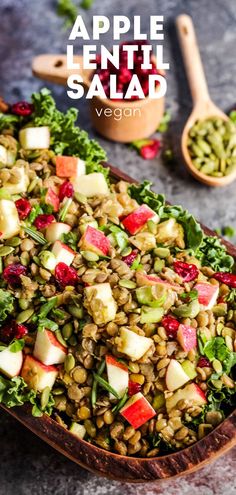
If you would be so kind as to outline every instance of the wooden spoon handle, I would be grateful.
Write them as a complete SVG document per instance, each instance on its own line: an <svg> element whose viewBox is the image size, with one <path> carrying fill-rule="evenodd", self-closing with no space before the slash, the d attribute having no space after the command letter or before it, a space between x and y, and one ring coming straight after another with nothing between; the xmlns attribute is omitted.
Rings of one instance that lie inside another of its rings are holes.
<svg viewBox="0 0 236 495"><path fill-rule="evenodd" d="M89 87L89 75L90 71L83 70L83 56L74 56L73 61L80 64L80 69L67 69L67 59L66 55L59 55L44 54L38 56L33 59L32 66L32 71L35 76L41 79L53 82L62 85L66 85L68 77L72 74L80 74L83 78L85 87Z"/></svg>
<svg viewBox="0 0 236 495"><path fill-rule="evenodd" d="M205 101L210 99L207 84L201 59L198 46L194 28L192 20L190 16L184 14L177 17L176 24L184 61L188 79L194 104L200 101Z"/></svg>

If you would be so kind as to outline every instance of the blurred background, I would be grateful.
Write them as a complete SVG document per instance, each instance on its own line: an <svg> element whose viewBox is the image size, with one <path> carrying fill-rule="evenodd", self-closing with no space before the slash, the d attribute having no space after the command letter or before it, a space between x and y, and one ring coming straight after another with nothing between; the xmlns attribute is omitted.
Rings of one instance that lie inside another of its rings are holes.
<svg viewBox="0 0 236 495"><path fill-rule="evenodd" d="M214 102L226 112L236 107L235 81L236 77L235 51L236 41L236 0L131 0L93 0L88 10L78 7L78 12L83 15L86 25L92 26L92 15L98 14L110 16L124 14L131 18L135 15L141 15L144 29L148 31L149 15L165 15L164 59L171 64L167 75L168 83L166 107L171 113L171 121L168 131L161 138L167 147L173 149L175 160L168 165L159 157L145 162L130 146L110 142L98 136L91 127L88 104L84 99L76 102L79 112L79 125L88 131L91 137L96 137L107 151L108 161L138 180L148 179L152 181L156 191L165 193L169 201L181 204L189 209L203 222L213 229L229 226L236 227L235 210L235 182L225 188L209 188L195 181L188 173L183 164L180 154L180 138L183 126L192 108L191 98L183 66L174 23L177 15L184 12L192 16L196 31L211 96ZM100 479L86 472L62 457L1 412L0 417L0 439L1 451L0 474L0 495L52 495L108 495L112 494L145 495L162 494L167 489L169 495L191 495L236 494L234 471L235 467L235 450L202 471L175 481L158 484L132 486ZM31 93L45 86L51 89L60 109L64 110L76 104L66 96L66 88L43 82L33 77L31 71L31 58L42 53L65 53L70 30L64 27L65 19L57 14L57 0L0 0L0 94L9 103L30 98ZM113 42L111 33L102 38L105 45L111 46ZM78 6L81 0L74 0ZM126 39L132 39L132 34Z"/></svg>

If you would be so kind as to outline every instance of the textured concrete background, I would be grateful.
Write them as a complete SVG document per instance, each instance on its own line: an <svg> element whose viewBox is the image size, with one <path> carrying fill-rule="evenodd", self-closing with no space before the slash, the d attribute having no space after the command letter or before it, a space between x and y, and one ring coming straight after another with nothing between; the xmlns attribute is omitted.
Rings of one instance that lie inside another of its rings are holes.
<svg viewBox="0 0 236 495"><path fill-rule="evenodd" d="M57 453L1 411L0 416L0 495L124 495L160 495L166 492L170 495L221 495L225 493L232 495L236 493L235 470L235 449L213 464L196 473L171 482L143 485L127 485L98 478L81 469ZM93 13L111 15L123 13L130 16L141 15L147 30L149 14L164 14L167 22L165 45L165 59L172 64L168 76L167 106L171 109L173 117L168 139L179 157L179 138L183 125L191 109L191 100L184 73L174 27L174 18L180 13L187 12L193 17L212 98L222 109L227 110L236 104L235 88L236 72L235 58L236 30L235 25L236 17L235 0L146 0L95 0L93 8L83 14L87 24L91 26L91 20ZM56 0L0 0L0 93L9 101L29 98L31 93L44 85L31 76L31 61L33 56L42 53L64 53L67 40L68 32L62 31L62 22L55 13ZM189 176L179 158L178 164L172 167L167 167L158 159L148 162L144 161L126 146L107 142L99 139L107 150L110 162L116 165L137 179L147 178L153 181L156 190L165 193L170 201L180 203L191 210L211 228L221 227L229 224L236 226L235 213L235 183L222 190L210 189L198 183ZM71 105L64 88L47 84L52 90L61 108L64 109ZM79 124L93 135L89 120L87 101L79 102L80 115ZM111 44L111 36L107 35L104 43Z"/></svg>

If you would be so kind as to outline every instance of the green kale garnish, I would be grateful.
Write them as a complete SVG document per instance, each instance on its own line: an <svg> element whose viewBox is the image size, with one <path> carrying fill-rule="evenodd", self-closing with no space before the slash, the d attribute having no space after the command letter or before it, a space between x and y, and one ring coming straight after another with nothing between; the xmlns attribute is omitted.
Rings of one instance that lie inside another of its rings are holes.
<svg viewBox="0 0 236 495"><path fill-rule="evenodd" d="M1 289L0 290L0 324L4 322L9 315L14 311L14 296L8 291Z"/></svg>

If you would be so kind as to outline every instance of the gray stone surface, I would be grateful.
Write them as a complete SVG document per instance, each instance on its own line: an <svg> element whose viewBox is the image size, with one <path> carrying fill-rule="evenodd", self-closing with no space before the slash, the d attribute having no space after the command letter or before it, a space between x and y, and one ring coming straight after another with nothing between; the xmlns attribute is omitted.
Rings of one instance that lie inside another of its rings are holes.
<svg viewBox="0 0 236 495"><path fill-rule="evenodd" d="M130 16L141 14L145 28L148 24L148 15L153 14L164 14L167 22L165 46L165 57L171 64L168 79L167 106L171 109L173 117L168 139L179 159L176 165L167 167L158 159L149 162L145 162L126 146L99 139L108 152L109 161L136 178L141 179L147 178L153 181L156 190L165 192L170 201L180 203L194 212L198 218L212 228L235 224L235 183L224 189L210 189L193 180L186 171L179 155L179 139L183 125L191 109L191 100L180 55L174 27L174 19L179 13L186 12L192 15L197 31L200 47L212 98L221 108L226 110L235 105L235 85L236 75L235 52L236 36L235 21L236 15L235 0L148 0L118 0L95 0L93 8L84 14L87 24L91 24L92 15L96 13L110 15L122 13ZM1 449L0 468L0 495L112 495L142 495L160 495L166 491L170 495L221 495L225 493L232 495L236 493L235 476L235 449L213 464L196 473L178 480L146 485L127 485L98 478L83 470L58 454L18 424L7 415L0 412L0 445ZM31 60L34 55L47 52L56 53L65 52L68 33L62 30L62 22L55 13L55 0L0 0L0 93L10 101L28 98L33 90L37 90L44 85L31 76ZM88 104L81 100L78 105L80 110L80 125L94 135L89 121ZM52 89L58 103L63 110L71 104L63 88L48 84ZM111 44L111 36L107 35L105 41L107 45Z"/></svg>

